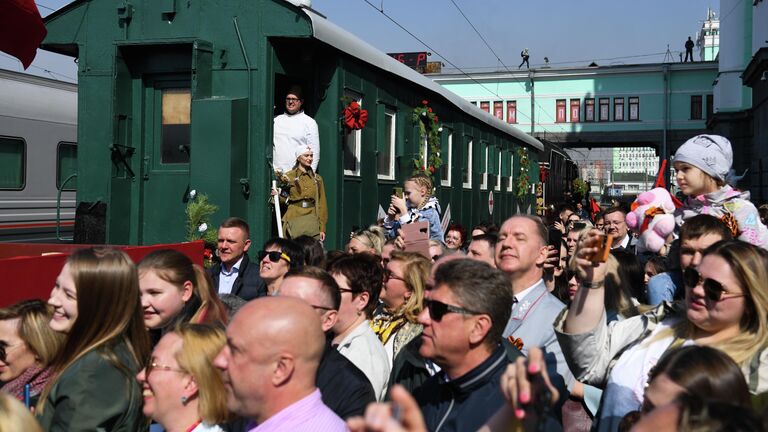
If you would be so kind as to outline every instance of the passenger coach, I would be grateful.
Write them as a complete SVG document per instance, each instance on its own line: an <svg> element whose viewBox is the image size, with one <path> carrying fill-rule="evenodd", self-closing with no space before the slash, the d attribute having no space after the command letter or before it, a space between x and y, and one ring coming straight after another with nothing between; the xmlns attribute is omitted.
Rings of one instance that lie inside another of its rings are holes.
<svg viewBox="0 0 768 432"><path fill-rule="evenodd" d="M319 172L325 178L330 207L328 248L342 247L352 229L374 222L381 206L386 208L391 190L420 165L428 170L437 155L445 164L433 173L444 212L450 204L451 218L466 224L501 218L520 211L533 210L533 184L539 180L538 159L543 147L538 141L486 113L339 28L311 8L283 0L226 0L199 2L140 0L116 3L108 0L79 0L46 17L45 49L77 58L79 70L79 167L76 241L145 244L182 240L184 235L186 197L191 189L208 195L219 208L214 224L231 215L243 216L252 226L252 238L257 244L273 233L273 214L267 203L271 178L272 118L283 110L286 90L295 83L304 86L306 112L318 122L321 144ZM413 108L426 106L437 116L440 129L438 145L429 146L412 119ZM344 109L354 100L370 113L367 124L360 130L348 129L341 120Z"/></svg>

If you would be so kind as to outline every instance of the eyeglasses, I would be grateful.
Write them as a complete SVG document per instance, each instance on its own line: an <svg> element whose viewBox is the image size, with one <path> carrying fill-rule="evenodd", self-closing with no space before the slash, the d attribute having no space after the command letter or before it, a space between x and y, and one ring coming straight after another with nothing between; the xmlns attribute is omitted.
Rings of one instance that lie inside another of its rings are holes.
<svg viewBox="0 0 768 432"><path fill-rule="evenodd" d="M439 301L425 298L424 301L424 306L429 312L431 320L440 322L444 315L448 313L456 313L468 315L478 315L478 313L456 306L443 303Z"/></svg>
<svg viewBox="0 0 768 432"><path fill-rule="evenodd" d="M23 344L25 343L21 342L20 343L10 346L3 343L0 344L0 362L1 362L5 363L7 359L7 353L12 350L20 346L25 345Z"/></svg>
<svg viewBox="0 0 768 432"><path fill-rule="evenodd" d="M290 257L283 252L275 251L269 251L261 250L258 254L259 261L261 261L268 256L270 261L274 263L278 263L281 258L285 260L289 263L291 263Z"/></svg>
<svg viewBox="0 0 768 432"><path fill-rule="evenodd" d="M299 101L302 99L294 98L285 98L286 102L290 103L294 103Z"/></svg>
<svg viewBox="0 0 768 432"><path fill-rule="evenodd" d="M604 224L604 226L620 226L626 222L624 221L618 220L620 221L606 221Z"/></svg>
<svg viewBox="0 0 768 432"><path fill-rule="evenodd" d="M145 373L145 377L149 377L152 371L156 370L169 371L181 373L188 373L181 369L159 364L152 360L147 363Z"/></svg>
<svg viewBox="0 0 768 432"><path fill-rule="evenodd" d="M697 270L690 267L684 270L683 275L684 283L686 287L693 288L700 284L703 286L706 298L714 302L718 302L726 298L743 297L745 294L728 293L724 286L718 281L708 278L703 278Z"/></svg>
<svg viewBox="0 0 768 432"><path fill-rule="evenodd" d="M387 269L385 269L383 274L385 283L389 281L391 279L396 279L407 283L405 279L401 277L395 275L391 270Z"/></svg>

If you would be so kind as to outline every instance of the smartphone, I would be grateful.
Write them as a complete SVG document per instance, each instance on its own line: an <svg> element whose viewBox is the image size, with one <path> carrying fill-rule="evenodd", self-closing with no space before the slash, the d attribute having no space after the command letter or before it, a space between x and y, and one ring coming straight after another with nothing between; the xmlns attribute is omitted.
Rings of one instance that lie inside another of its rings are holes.
<svg viewBox="0 0 768 432"><path fill-rule="evenodd" d="M401 187L394 187L392 193L394 195L402 199L404 198L403 188Z"/></svg>
<svg viewBox="0 0 768 432"><path fill-rule="evenodd" d="M414 252L419 253L428 258L430 258L429 251L429 222L425 220L410 223L402 225L401 229L404 242L404 246L403 250L407 252Z"/></svg>
<svg viewBox="0 0 768 432"><path fill-rule="evenodd" d="M589 259L594 263L601 263L606 262L610 254L613 237L610 233L606 235L600 235L600 243L598 246L599 250Z"/></svg>
<svg viewBox="0 0 768 432"><path fill-rule="evenodd" d="M555 228L548 228L548 244L553 247L557 252L557 256L559 260L562 243L563 236L561 231Z"/></svg>

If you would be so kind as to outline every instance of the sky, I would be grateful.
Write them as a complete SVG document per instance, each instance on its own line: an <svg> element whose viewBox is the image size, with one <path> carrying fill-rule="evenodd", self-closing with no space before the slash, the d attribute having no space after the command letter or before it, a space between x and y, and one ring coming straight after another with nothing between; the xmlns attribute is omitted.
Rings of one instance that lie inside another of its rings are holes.
<svg viewBox="0 0 768 432"><path fill-rule="evenodd" d="M432 53L429 61L443 61L446 73L454 66L466 72L474 71L516 69L521 60L520 50L529 48L531 67L543 65L545 55L553 67L586 65L594 61L601 65L646 63L663 61L667 46L674 53L681 51L688 36L695 36L710 7L719 13L719 1L713 0L407 0L312 0L312 8L324 15L331 21L384 52L428 51ZM76 82L77 69L71 58L38 50L38 55L27 73ZM43 17L70 2L65 0L35 0ZM0 68L18 71L23 70L20 62L0 52ZM416 36L421 42L408 34L406 30Z"/></svg>

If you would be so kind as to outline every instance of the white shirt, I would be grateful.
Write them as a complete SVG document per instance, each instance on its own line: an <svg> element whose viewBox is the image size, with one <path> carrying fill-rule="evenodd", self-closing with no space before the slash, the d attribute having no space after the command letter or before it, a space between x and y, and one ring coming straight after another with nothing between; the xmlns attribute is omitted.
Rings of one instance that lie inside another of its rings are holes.
<svg viewBox="0 0 768 432"><path fill-rule="evenodd" d="M227 272L223 263L222 263L219 277L218 294L228 294L232 292L233 285L238 276L239 272L239 268L242 262L243 258L242 256L238 261L234 264L229 272Z"/></svg>
<svg viewBox="0 0 768 432"><path fill-rule="evenodd" d="M611 248L611 249L626 248L630 242L630 238L629 234L625 234L625 235L622 241L618 246L612 247Z"/></svg>
<svg viewBox="0 0 768 432"><path fill-rule="evenodd" d="M373 387L377 400L381 400L386 392L391 366L386 350L376 335L370 327L370 322L365 320L352 330L337 346L337 350L348 359L366 375Z"/></svg>
<svg viewBox="0 0 768 432"><path fill-rule="evenodd" d="M514 296L517 299L518 303L522 302L526 295L532 291L536 286L543 282L543 281L544 280L540 279L538 281L531 286L524 290Z"/></svg>
<svg viewBox="0 0 768 432"><path fill-rule="evenodd" d="M296 152L300 149L308 146L312 149L314 156L312 167L316 172L320 157L320 148L318 127L316 121L301 111L292 115L285 113L274 118L273 153L273 169L284 173L293 169L297 158Z"/></svg>

